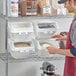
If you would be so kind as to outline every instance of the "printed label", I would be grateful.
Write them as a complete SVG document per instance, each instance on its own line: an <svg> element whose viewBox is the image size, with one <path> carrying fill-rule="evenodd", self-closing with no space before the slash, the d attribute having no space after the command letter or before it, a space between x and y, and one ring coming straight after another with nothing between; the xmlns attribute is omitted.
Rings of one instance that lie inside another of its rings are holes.
<svg viewBox="0 0 76 76"><path fill-rule="evenodd" d="M49 7L44 7L43 10L43 14L51 14L51 8Z"/></svg>
<svg viewBox="0 0 76 76"><path fill-rule="evenodd" d="M27 12L26 15L37 15L37 12L34 12L30 13L32 12Z"/></svg>

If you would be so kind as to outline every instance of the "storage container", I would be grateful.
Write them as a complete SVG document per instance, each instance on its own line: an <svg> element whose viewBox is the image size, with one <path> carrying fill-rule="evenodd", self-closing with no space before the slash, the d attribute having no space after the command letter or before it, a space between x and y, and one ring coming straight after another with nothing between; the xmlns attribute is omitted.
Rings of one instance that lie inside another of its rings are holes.
<svg viewBox="0 0 76 76"><path fill-rule="evenodd" d="M52 0L52 14L55 15L61 15L59 16L63 15L63 16L68 14L68 12L66 8L65 9L64 4L58 4L58 1L60 0L54 0L56 1Z"/></svg>
<svg viewBox="0 0 76 76"><path fill-rule="evenodd" d="M51 21L38 21L34 23L34 27L35 29L34 28L36 36L38 38L44 38L42 39L47 38L49 38L55 34L58 28L57 22Z"/></svg>
<svg viewBox="0 0 76 76"><path fill-rule="evenodd" d="M51 4L50 4L49 0L38 0L38 11L41 16L51 16L52 14Z"/></svg>
<svg viewBox="0 0 76 76"><path fill-rule="evenodd" d="M21 16L37 16L37 0L20 0L20 4L21 12Z"/></svg>
<svg viewBox="0 0 76 76"><path fill-rule="evenodd" d="M18 17L18 5L19 1L17 0L10 0L10 11L11 17Z"/></svg>
<svg viewBox="0 0 76 76"><path fill-rule="evenodd" d="M19 41L15 41L8 39L8 49L12 56L12 57L17 58L26 58L32 56L32 55L36 55L37 52L36 52L33 40L32 41L26 40Z"/></svg>
<svg viewBox="0 0 76 76"><path fill-rule="evenodd" d="M31 37L31 39L35 37L34 34L34 32L32 22L17 22L19 23L15 22L13 23L9 23L8 28L8 34L9 38L14 39L20 39L21 38L26 39L30 39Z"/></svg>
<svg viewBox="0 0 76 76"><path fill-rule="evenodd" d="M38 55L42 57L50 57L55 56L53 54L49 54L48 51L47 47L48 47L52 46L56 48L60 48L59 45L59 41L57 41L54 39L48 39L44 40L46 39L42 39L40 40L36 40L36 48L38 51Z"/></svg>

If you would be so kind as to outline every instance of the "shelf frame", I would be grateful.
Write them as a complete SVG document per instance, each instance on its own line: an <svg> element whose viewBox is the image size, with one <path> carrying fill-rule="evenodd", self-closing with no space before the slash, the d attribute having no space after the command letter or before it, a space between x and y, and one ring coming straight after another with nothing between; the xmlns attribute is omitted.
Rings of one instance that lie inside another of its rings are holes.
<svg viewBox="0 0 76 76"><path fill-rule="evenodd" d="M26 58L18 59L13 58L9 52L8 53L7 47L8 37L7 39L8 36L7 29L8 31L7 27L9 22L14 21L22 21L29 20L34 19L32 20L39 19L57 19L66 18L64 19L69 18L73 18L73 16L68 15L62 16L58 16L54 15L46 17L47 16L38 16L24 17L20 17L22 16L16 17L8 17L8 0L5 0L6 6L6 15L0 14L0 18L5 20L6 24L5 25L5 32L6 30L5 35L5 42L6 40L5 45L5 51L7 52L3 53L0 53L0 58L5 62L6 66L5 73L6 71L5 76L8 76L8 63L12 63L23 62L36 61L47 61L60 60L64 60L65 58L64 56L60 56L46 57L34 56L30 57L32 56Z"/></svg>
<svg viewBox="0 0 76 76"><path fill-rule="evenodd" d="M12 57L10 53L8 55L8 63L12 63L23 62L36 61L49 61L60 60L64 60L65 58L65 57L61 55L57 55L50 57L41 57L36 55L27 57L28 58L19 58L17 59ZM5 62L7 62L6 53L0 53L0 58Z"/></svg>

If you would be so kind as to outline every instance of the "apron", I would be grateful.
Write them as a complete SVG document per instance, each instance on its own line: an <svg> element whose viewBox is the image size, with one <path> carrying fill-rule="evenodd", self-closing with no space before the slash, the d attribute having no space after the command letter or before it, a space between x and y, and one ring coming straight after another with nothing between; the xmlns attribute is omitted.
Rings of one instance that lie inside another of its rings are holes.
<svg viewBox="0 0 76 76"><path fill-rule="evenodd" d="M65 60L65 64L64 71L64 75L62 76L76 76L76 57L67 57L66 55ZM68 33L66 45L66 49L70 49L73 48L72 43L71 45L70 35L71 29L73 24L76 19L75 18L70 27L70 29Z"/></svg>

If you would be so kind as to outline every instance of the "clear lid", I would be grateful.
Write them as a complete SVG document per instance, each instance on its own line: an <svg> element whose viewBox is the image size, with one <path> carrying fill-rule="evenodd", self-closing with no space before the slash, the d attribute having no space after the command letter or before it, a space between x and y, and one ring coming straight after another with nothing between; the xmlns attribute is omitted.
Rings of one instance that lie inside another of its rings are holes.
<svg viewBox="0 0 76 76"><path fill-rule="evenodd" d="M9 23L8 28L9 28L11 32L34 32L33 29L33 27L32 22L17 22L19 23L16 22L14 23Z"/></svg>

